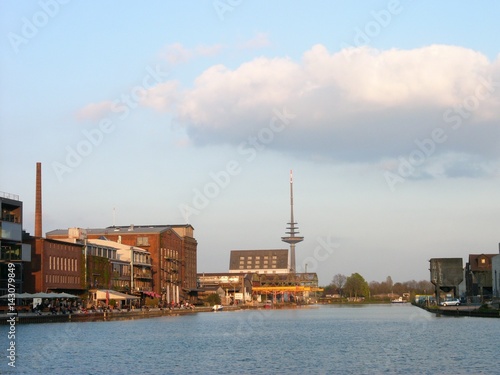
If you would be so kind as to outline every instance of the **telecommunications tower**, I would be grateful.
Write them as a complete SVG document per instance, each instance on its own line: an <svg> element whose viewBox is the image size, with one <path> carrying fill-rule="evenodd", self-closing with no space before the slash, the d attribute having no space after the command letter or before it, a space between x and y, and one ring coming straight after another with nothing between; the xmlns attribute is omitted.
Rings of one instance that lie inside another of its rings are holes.
<svg viewBox="0 0 500 375"><path fill-rule="evenodd" d="M288 236L282 237L282 241L290 244L290 260L289 265L290 273L296 273L295 250L295 244L299 243L299 242L303 241L304 237L296 236L299 234L297 224L294 220L293 207L293 174L291 169L290 171L290 194L291 214L291 218L287 228L287 232Z"/></svg>

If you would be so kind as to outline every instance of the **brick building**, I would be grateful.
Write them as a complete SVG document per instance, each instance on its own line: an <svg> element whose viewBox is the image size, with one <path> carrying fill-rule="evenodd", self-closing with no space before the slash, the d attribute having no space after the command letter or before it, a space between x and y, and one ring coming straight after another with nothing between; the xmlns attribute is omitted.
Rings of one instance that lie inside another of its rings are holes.
<svg viewBox="0 0 500 375"><path fill-rule="evenodd" d="M31 255L32 260L30 266L25 268L25 291L31 293L52 291L59 292L65 292L73 294L80 294L85 290L83 248L82 244L74 244L62 241L37 237L30 237L31 247L32 252Z"/></svg>
<svg viewBox="0 0 500 375"><path fill-rule="evenodd" d="M114 226L103 228L86 229L88 239L98 239L103 237L108 240L131 246L136 246L148 251L151 257L152 287L154 292L161 295L163 299L176 302L189 297L191 291L196 291L197 253L197 242L193 235L194 229L190 224L183 225L172 225ZM47 233L47 237L55 239L67 237L67 230L55 230Z"/></svg>
<svg viewBox="0 0 500 375"><path fill-rule="evenodd" d="M469 254L469 258L465 268L465 273L467 288L467 296L470 297L479 296L481 299L486 298L490 298L493 294L492 258L499 254Z"/></svg>

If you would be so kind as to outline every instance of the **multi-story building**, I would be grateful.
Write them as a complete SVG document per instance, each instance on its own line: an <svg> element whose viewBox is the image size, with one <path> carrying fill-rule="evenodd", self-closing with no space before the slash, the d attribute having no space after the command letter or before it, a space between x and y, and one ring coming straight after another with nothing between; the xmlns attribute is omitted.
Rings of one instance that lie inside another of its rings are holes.
<svg viewBox="0 0 500 375"><path fill-rule="evenodd" d="M135 294L143 293L147 295L153 296L152 279L152 270L151 257L149 252L139 247L127 245L105 239L91 239L86 242L87 249L94 253L101 248L115 249L116 254L110 260L112 271L112 276L109 284L111 289L123 292Z"/></svg>
<svg viewBox="0 0 500 375"><path fill-rule="evenodd" d="M14 275L14 285L15 293L20 293L24 292L23 277L23 266L31 261L31 252L30 245L23 241L23 205L18 196L11 194L0 192L0 295L7 294L9 287L8 283L9 275Z"/></svg>
<svg viewBox="0 0 500 375"><path fill-rule="evenodd" d="M138 247L148 251L151 258L152 292L161 295L164 300L178 302L183 299L187 299L196 291L197 243L193 235L194 229L190 224L183 225L173 225L115 226L103 228L86 229L88 240L98 239L104 236L107 240L114 241L125 245ZM67 230L55 230L47 233L47 237L56 239L67 237Z"/></svg>
<svg viewBox="0 0 500 375"><path fill-rule="evenodd" d="M25 269L25 291L32 293L52 291L59 292L65 292L73 294L81 294L85 289L83 247L81 244L77 244L56 240L39 237L28 237L31 243L32 257L32 261L29 268Z"/></svg>
<svg viewBox="0 0 500 375"><path fill-rule="evenodd" d="M465 274L467 287L467 297L477 297L481 299L492 297L493 291L492 258L499 254L469 254L469 260L466 264Z"/></svg>
<svg viewBox="0 0 500 375"><path fill-rule="evenodd" d="M290 272L288 265L288 249L270 249L266 250L232 250L230 256L229 273L240 273L281 274L285 274Z"/></svg>
<svg viewBox="0 0 500 375"><path fill-rule="evenodd" d="M222 304L226 304L235 303L236 301L243 302L252 300L252 287L255 282L258 282L258 275L253 273L240 273L236 274L232 273L203 273L197 275L198 279L198 285L201 291L200 293L200 297L206 297L211 294L216 293L220 295Z"/></svg>

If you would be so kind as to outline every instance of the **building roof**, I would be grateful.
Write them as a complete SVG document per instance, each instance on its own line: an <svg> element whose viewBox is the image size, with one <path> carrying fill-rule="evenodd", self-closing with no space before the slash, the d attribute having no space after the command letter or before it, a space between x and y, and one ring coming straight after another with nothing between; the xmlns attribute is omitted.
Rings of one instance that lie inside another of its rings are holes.
<svg viewBox="0 0 500 375"><path fill-rule="evenodd" d="M134 233L161 233L167 230L178 228L184 228L188 227L193 228L190 224L175 224L171 225L140 225L118 226L112 226L101 228L85 228L87 234L105 234ZM57 229L46 233L49 236L64 235L68 233L68 229Z"/></svg>
<svg viewBox="0 0 500 375"><path fill-rule="evenodd" d="M134 252L138 253L142 253L150 256L150 252L146 250L139 247L122 244L117 242L108 240L100 239L89 239L88 242L89 243L101 246L105 246L115 248L117 251L117 255L119 256L119 260L130 262L131 258L130 250L133 249Z"/></svg>
<svg viewBox="0 0 500 375"><path fill-rule="evenodd" d="M492 258L499 254L469 254L469 266L471 271L480 271L491 270L491 266ZM485 260L483 261L480 260Z"/></svg>
<svg viewBox="0 0 500 375"><path fill-rule="evenodd" d="M231 250L230 257L229 268L230 272L277 272L284 273L289 272L288 261L288 249L265 249L261 250Z"/></svg>

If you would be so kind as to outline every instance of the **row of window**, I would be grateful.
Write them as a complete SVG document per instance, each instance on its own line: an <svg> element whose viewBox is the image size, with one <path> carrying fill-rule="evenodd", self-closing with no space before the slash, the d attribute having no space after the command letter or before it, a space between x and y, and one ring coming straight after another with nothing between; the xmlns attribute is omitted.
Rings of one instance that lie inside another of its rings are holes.
<svg viewBox="0 0 500 375"><path fill-rule="evenodd" d="M255 267L251 267L253 266L249 264L246 267L246 269L259 268L261 268L257 265L257 263ZM240 269L244 269L245 267L244 265L240 265L239 268ZM276 264L274 264L270 267L272 268L276 268L277 267ZM263 268L267 268L269 267L266 263L265 265L264 263Z"/></svg>
<svg viewBox="0 0 500 375"><path fill-rule="evenodd" d="M151 264L150 257L150 255L142 252L135 252L135 251L133 252L134 258L134 263L149 264Z"/></svg>
<svg viewBox="0 0 500 375"><path fill-rule="evenodd" d="M261 256L255 256L255 259L256 261L261 259ZM239 257L240 261L244 260L246 258L243 256L241 256ZM265 260L269 259L269 256L263 256L262 258ZM252 260L253 258L252 256L248 256L247 259L248 260ZM271 259L277 259L277 256L275 255L271 257L273 258Z"/></svg>
<svg viewBox="0 0 500 375"><path fill-rule="evenodd" d="M59 284L80 284L80 277L78 276L64 275L60 275L46 274L45 277L45 281L46 283Z"/></svg>
<svg viewBox="0 0 500 375"><path fill-rule="evenodd" d="M87 247L89 256L90 255L97 256L112 259L117 259L117 250L113 248L97 246L98 245L88 244Z"/></svg>
<svg viewBox="0 0 500 375"><path fill-rule="evenodd" d="M258 265L260 264L260 260L255 260L255 264ZM252 262L251 260L247 260L247 265L252 264ZM264 264L268 264L269 262L268 260L264 260L263 263ZM277 260L272 260L272 264L276 264L277 262ZM244 263L244 261L242 260L240 260L240 265L243 265Z"/></svg>
<svg viewBox="0 0 500 375"><path fill-rule="evenodd" d="M77 259L75 258L66 258L61 257L49 256L49 270L54 270L71 271L76 272L77 270Z"/></svg>

